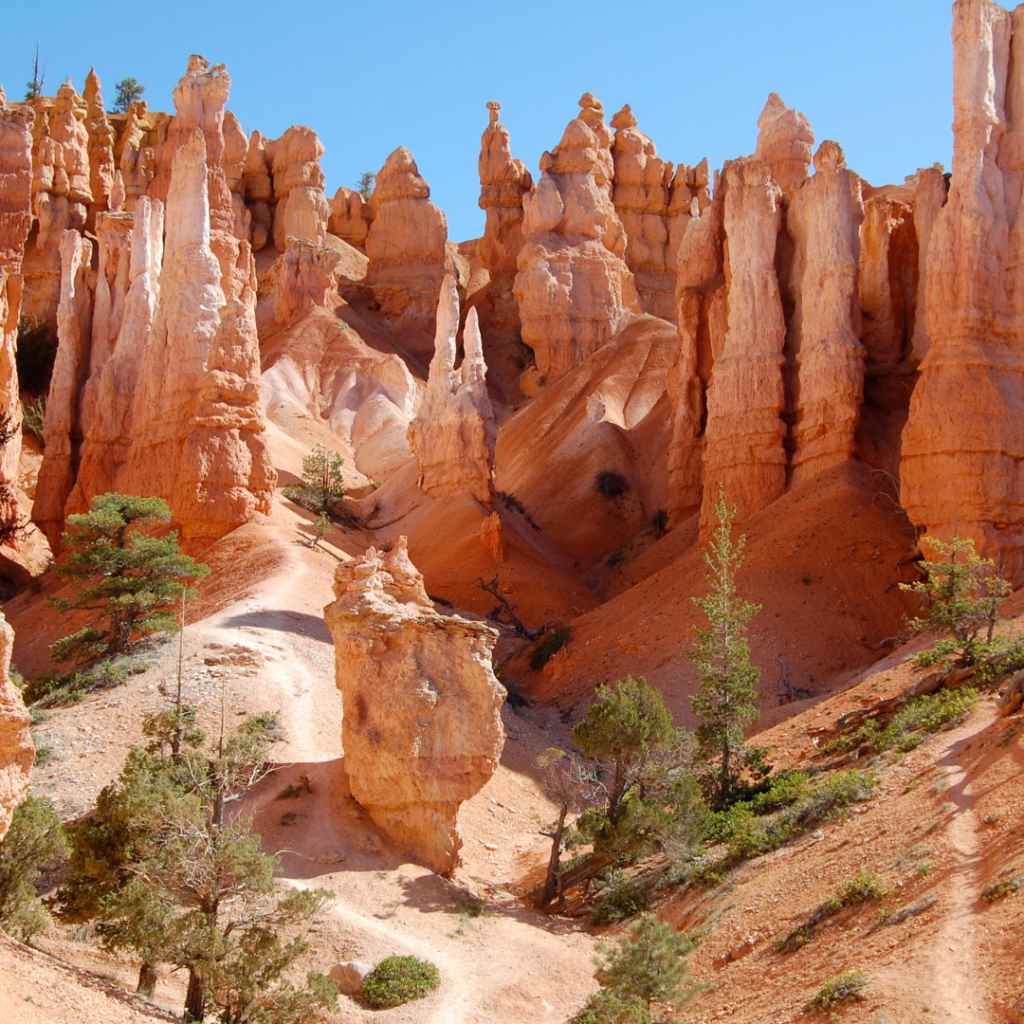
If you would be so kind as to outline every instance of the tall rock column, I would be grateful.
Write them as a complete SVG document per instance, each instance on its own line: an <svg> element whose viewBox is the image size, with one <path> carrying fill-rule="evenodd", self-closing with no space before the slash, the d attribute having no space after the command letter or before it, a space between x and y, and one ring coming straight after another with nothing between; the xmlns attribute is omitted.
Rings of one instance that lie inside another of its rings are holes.
<svg viewBox="0 0 1024 1024"><path fill-rule="evenodd" d="M901 498L911 520L930 536L947 538L955 534L974 538L984 555L1002 557L1003 570L1018 583L1024 582L1024 293L1019 272L1024 258L1024 234L1021 230L1024 202L1024 7L1011 12L990 0L957 0L953 7L954 97L954 155L948 201L935 218L927 254L926 317L931 345L922 363L902 441Z"/></svg>
<svg viewBox="0 0 1024 1024"><path fill-rule="evenodd" d="M309 240L320 246L325 242L331 206L324 194L324 176L318 161L325 151L315 132L308 128L294 125L268 147L272 155L274 195L277 200L273 225L273 243L279 250L284 251L289 237Z"/></svg>
<svg viewBox="0 0 1024 1024"><path fill-rule="evenodd" d="M479 206L486 211L485 231L477 246L478 257L491 276L488 292L492 307L489 318L489 324L495 335L503 339L512 339L520 329L518 307L512 291L517 269L518 256L523 244L523 196L532 188L532 179L523 162L512 157L509 132L499 121L500 104L493 101L487 103L490 121L482 137L478 167L481 186Z"/></svg>
<svg viewBox="0 0 1024 1024"><path fill-rule="evenodd" d="M8 107L0 89L0 415L7 416L14 434L0 452L0 483L10 489L12 502L21 450L21 413L16 365L17 331L23 292L22 262L25 243L32 225L32 110L23 106Z"/></svg>
<svg viewBox="0 0 1024 1024"><path fill-rule="evenodd" d="M455 367L460 308L457 289L452 275L446 275L438 307L434 357L431 361L426 391L417 416L407 428L410 446L420 465L419 485L424 492L437 496L471 492L480 502L491 503L493 496L493 464L495 448L494 412L488 395L481 337L475 307L468 311L464 333L464 359L458 372Z"/></svg>
<svg viewBox="0 0 1024 1024"><path fill-rule="evenodd" d="M30 730L31 721L19 691L10 680L10 668L14 633L0 611L0 841L5 836L10 825L13 812L27 794L35 752Z"/></svg>
<svg viewBox="0 0 1024 1024"><path fill-rule="evenodd" d="M623 258L626 238L611 199L613 164L610 147L613 139L591 94L584 94L581 115L569 123L558 146L541 157L541 177L535 188L524 196L526 243L520 253L514 291L519 301L523 340L534 349L536 365L525 372L522 383L527 394L535 393L544 382L558 379L603 346L631 314L641 312L634 279Z"/></svg>
<svg viewBox="0 0 1024 1024"><path fill-rule="evenodd" d="M492 671L491 659L498 632L485 623L437 613L426 594L422 577L409 560L404 537L390 552L380 553L371 547L361 559L340 563L335 572L334 601L323 610L335 644L337 686L342 691L344 764L353 796L376 823L435 872L447 875L458 865L461 840L456 823L460 804L482 789L497 767L505 739L499 711L506 693Z"/></svg>
<svg viewBox="0 0 1024 1024"><path fill-rule="evenodd" d="M377 177L370 203L373 219L366 241L366 251L369 261L366 279L383 314L403 328L433 332L438 295L446 270L447 221L443 212L431 202L429 185L419 174L415 161L406 147L400 147L388 157Z"/></svg>
<svg viewBox="0 0 1024 1024"><path fill-rule="evenodd" d="M776 246L781 222L781 192L767 165L750 157L726 163L722 176L725 189L723 215L727 249L725 270L728 286L728 326L723 352L715 363L708 393L701 534L707 537L715 524L713 510L719 483L724 485L728 503L737 505L740 519L757 512L780 497L786 486L785 426L782 416L785 405L782 368L786 329L775 265Z"/></svg>
<svg viewBox="0 0 1024 1024"><path fill-rule="evenodd" d="M860 323L858 276L860 253L860 228L863 218L860 179L847 169L843 151L835 142L825 141L815 154L815 175L793 186L785 222L795 250L789 290L795 304L790 327L790 343L795 352L798 374L793 426L792 483L798 485L819 472L855 456L855 440L864 388L864 349L859 339Z"/></svg>

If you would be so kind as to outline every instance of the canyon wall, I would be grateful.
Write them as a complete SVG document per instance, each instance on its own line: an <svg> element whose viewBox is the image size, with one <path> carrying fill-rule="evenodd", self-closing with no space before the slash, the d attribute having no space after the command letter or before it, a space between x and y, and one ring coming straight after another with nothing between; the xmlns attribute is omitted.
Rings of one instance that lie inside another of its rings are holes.
<svg viewBox="0 0 1024 1024"><path fill-rule="evenodd" d="M31 720L20 693L11 680L10 668L14 634L0 611L0 841L10 826L13 811L27 795L35 752L30 729Z"/></svg>

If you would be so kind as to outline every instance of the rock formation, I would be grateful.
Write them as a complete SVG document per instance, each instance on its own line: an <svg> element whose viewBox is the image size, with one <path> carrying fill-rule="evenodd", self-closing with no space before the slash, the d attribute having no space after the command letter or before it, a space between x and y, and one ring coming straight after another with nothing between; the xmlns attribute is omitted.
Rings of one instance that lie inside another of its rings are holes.
<svg viewBox="0 0 1024 1024"><path fill-rule="evenodd" d="M793 245L794 254L789 276L790 295L793 305L787 346L797 364L798 382L794 398L791 460L793 485L797 485L819 472L853 457L864 387L864 349L859 339L860 313L857 283L860 253L859 236L863 212L860 179L846 168L844 153L835 142L824 141L816 153L814 177L798 181L791 189L785 223Z"/></svg>
<svg viewBox="0 0 1024 1024"><path fill-rule="evenodd" d="M588 93L579 102L584 111L568 125L558 147L541 157L541 178L535 188L524 196L524 246L520 253L514 291L519 301L523 340L534 349L536 365L524 375L524 390L530 393L546 380L556 380L593 353L615 334L628 314L640 311L634 279L622 257L627 241L610 196L614 163L611 154L612 136L594 99Z"/></svg>
<svg viewBox="0 0 1024 1024"><path fill-rule="evenodd" d="M21 413L15 358L18 325L23 291L22 263L25 244L32 224L32 136L33 112L29 107L8 107L0 89L0 332L0 415L7 416L14 434L0 452L0 484L11 489L16 483L21 447Z"/></svg>
<svg viewBox="0 0 1024 1024"><path fill-rule="evenodd" d="M10 825L13 812L27 794L35 752L30 730L30 718L19 692L10 679L10 668L14 633L0 611L0 841L4 837Z"/></svg>
<svg viewBox="0 0 1024 1024"><path fill-rule="evenodd" d="M446 270L447 222L444 213L429 200L429 184L420 176L414 158L405 147L400 147L388 157L376 178L376 185L370 203L373 219L366 241L366 252L369 259L367 281L383 314L400 327L415 330L433 331L438 296Z"/></svg>
<svg viewBox="0 0 1024 1024"><path fill-rule="evenodd" d="M782 368L786 329L775 265L776 244L781 223L781 192L767 165L753 157L727 162L723 172L724 197L723 222L727 245L725 272L728 284L728 327L722 354L716 359L708 392L701 527L704 536L714 527L713 508L720 483L724 485L728 502L737 506L740 520L765 507L782 495L786 484L785 424L782 419L785 402Z"/></svg>
<svg viewBox="0 0 1024 1024"><path fill-rule="evenodd" d="M1024 405L1024 290L1017 284L1024 243L1019 227L1024 193L1024 115L1024 68L1010 56L1024 43L1024 8L1011 12L990 0L958 0L954 5L954 158L948 201L935 218L927 255L926 317L931 345L924 358L903 437L902 502L912 521L933 536L947 538L955 533L974 538L982 554L1002 557L1002 569L1018 583L1024 581L1024 432L1020 429Z"/></svg>
<svg viewBox="0 0 1024 1024"><path fill-rule="evenodd" d="M438 614L426 594L422 577L409 560L404 538L385 554L370 548L362 559L339 563L334 586L335 600L323 610L335 644L336 682L343 695L343 760L353 795L377 824L437 873L448 874L458 865L461 842L457 826L458 806L481 789L498 765L504 740L500 709L506 693L491 669L491 652L499 634L486 623Z"/></svg>
<svg viewBox="0 0 1024 1024"><path fill-rule="evenodd" d="M329 222L329 232L362 251L364 251L370 224L370 208L360 192L341 186L336 193L331 204L331 216Z"/></svg>
<svg viewBox="0 0 1024 1024"><path fill-rule="evenodd" d="M672 164L661 160L652 141L637 128L638 123L628 104L612 117L611 126L616 129L612 152L614 160L613 202L627 238L624 260L634 275L641 308L647 313L669 320L675 319L675 266L669 267L669 233L667 220Z"/></svg>
<svg viewBox="0 0 1024 1024"><path fill-rule="evenodd" d="M287 238L306 239L318 245L324 245L332 207L324 195L324 178L319 162L324 150L315 132L308 128L293 125L278 139L271 143L273 183L276 202L273 225L273 243L282 252L287 246Z"/></svg>
<svg viewBox="0 0 1024 1024"><path fill-rule="evenodd" d="M337 268L342 255L333 249L326 249L309 240L288 237L285 251L274 264L272 271L275 321L281 325L290 324L314 306L327 307L329 303L329 294L337 283Z"/></svg>
<svg viewBox="0 0 1024 1024"><path fill-rule="evenodd" d="M517 260L523 244L523 197L532 187L532 177L522 161L512 158L509 132L499 121L500 104L492 100L487 105L489 112L489 123L482 137L478 167L481 186L479 206L486 211L485 231L477 246L478 258L490 275L488 294L492 306L488 320L489 327L499 338L514 338L520 327L518 307L512 291L517 269Z"/></svg>
<svg viewBox="0 0 1024 1024"><path fill-rule="evenodd" d="M459 316L459 300L454 278L451 274L445 276L438 305L434 356L431 362L426 391L417 416L409 425L409 443L420 465L419 487L425 492L435 496L470 493L482 502L491 503L493 492L492 474L495 445L494 412L488 395L481 337L475 308L469 309L464 330L464 356L460 369L455 370Z"/></svg>
<svg viewBox="0 0 1024 1024"><path fill-rule="evenodd" d="M784 194L797 182L807 176L811 163L815 138L809 122L805 115L788 107L777 94L771 93L758 120L759 133L755 155L755 159L768 168L770 175Z"/></svg>

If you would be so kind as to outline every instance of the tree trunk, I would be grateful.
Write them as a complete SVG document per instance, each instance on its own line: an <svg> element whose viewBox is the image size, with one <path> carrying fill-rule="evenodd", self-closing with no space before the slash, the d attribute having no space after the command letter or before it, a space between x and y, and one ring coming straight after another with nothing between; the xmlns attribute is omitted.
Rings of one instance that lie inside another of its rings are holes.
<svg viewBox="0 0 1024 1024"><path fill-rule="evenodd" d="M156 985L158 978L158 973L156 964L143 962L140 967L136 993L147 998L152 998L154 994Z"/></svg>
<svg viewBox="0 0 1024 1024"><path fill-rule="evenodd" d="M565 821L568 809L568 805L563 805L560 810L559 816L555 831L552 837L552 846L547 871L542 901L542 905L547 905L555 896L560 895L562 887L558 869L559 865Z"/></svg>
<svg viewBox="0 0 1024 1024"><path fill-rule="evenodd" d="M183 1020L187 1022L202 1022L205 1015L206 992L204 982L194 969L189 968L189 980L184 1009Z"/></svg>

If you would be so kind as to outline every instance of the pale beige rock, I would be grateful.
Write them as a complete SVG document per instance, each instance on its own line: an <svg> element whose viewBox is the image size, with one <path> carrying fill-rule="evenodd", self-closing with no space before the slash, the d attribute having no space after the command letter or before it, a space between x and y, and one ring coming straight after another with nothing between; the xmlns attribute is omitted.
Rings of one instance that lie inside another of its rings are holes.
<svg viewBox="0 0 1024 1024"><path fill-rule="evenodd" d="M0 841L6 835L14 811L27 794L35 752L30 729L31 720L19 692L10 679L10 668L14 634L0 611Z"/></svg>
<svg viewBox="0 0 1024 1024"><path fill-rule="evenodd" d="M785 425L782 419L785 402L781 365L786 331L774 258L781 221L781 191L767 166L754 158L727 162L723 171L724 199L723 222L727 241L725 271L728 284L728 328L722 353L715 363L708 393L701 534L706 538L715 525L713 509L720 483L724 485L727 502L737 506L740 520L768 506L784 492L786 481Z"/></svg>
<svg viewBox="0 0 1024 1024"><path fill-rule="evenodd" d="M1010 55L1024 45L1024 7L1011 12L989 0L959 0L954 5L954 157L948 200L935 219L927 255L926 316L931 345L921 365L902 442L901 499L912 521L931 537L972 537L983 555L1001 557L1003 571L1020 584L1024 579L1024 433L1020 428L1024 407L1024 291L1017 286L1024 243L1019 227L1024 189L1024 66Z"/></svg>
<svg viewBox="0 0 1024 1024"><path fill-rule="evenodd" d="M399 147L388 158L376 178L376 186L370 202L373 218L366 242L366 252L369 259L367 281L383 314L402 328L433 331L439 291L448 265L447 243L447 223L444 213L429 200L430 188L419 174L414 158L405 147Z"/></svg>
<svg viewBox="0 0 1024 1024"><path fill-rule="evenodd" d="M661 160L652 141L638 129L636 120L628 104L613 116L611 124L616 131L612 150L614 161L613 203L626 235L625 262L634 275L641 308L647 313L669 320L675 320L675 266L669 266L668 248L670 239L668 225L669 190L672 179L672 164Z"/></svg>
<svg viewBox="0 0 1024 1024"><path fill-rule="evenodd" d="M492 649L499 635L489 624L436 613L424 589L423 578L408 559L404 537L386 554L370 548L361 559L340 563L336 571L333 602L323 610L335 644L336 679L343 696L344 763L352 793L374 822L434 871L448 875L458 866L461 841L457 826L458 806L481 789L498 766L504 740L500 711L505 692L491 668Z"/></svg>
<svg viewBox="0 0 1024 1024"><path fill-rule="evenodd" d="M788 192L792 185L807 176L812 159L815 138L809 122L805 115L787 107L783 100L775 93L771 93L758 121L759 134L755 156L756 160L768 167L772 177L783 193Z"/></svg>
<svg viewBox="0 0 1024 1024"><path fill-rule="evenodd" d="M87 380L90 364L92 297L86 279L91 264L92 243L73 230L64 233L61 245L62 269L61 299L58 309L58 346L48 396L44 426L46 444L35 493L31 518L45 534L53 552L58 551L64 526L66 502L73 488L81 431L79 396Z"/></svg>
<svg viewBox="0 0 1024 1024"><path fill-rule="evenodd" d="M610 196L614 163L611 154L612 133L603 124L603 116L588 93L580 103L597 131L581 117L570 122L558 147L541 157L541 177L535 188L524 196L524 246L520 253L514 291L519 301L523 340L534 349L536 365L524 374L524 389L529 393L544 381L557 379L591 355L615 334L629 314L641 311L633 277L622 258L627 241Z"/></svg>
<svg viewBox="0 0 1024 1024"><path fill-rule="evenodd" d="M410 446L420 465L419 487L432 496L469 493L482 502L490 503L493 496L493 464L495 444L494 412L487 392L486 371L476 309L468 311L464 333L464 356L460 369L455 368L460 311L458 293L453 276L448 274L444 280L438 305L434 356L431 362L426 391L417 416L410 424L408 433Z"/></svg>
<svg viewBox="0 0 1024 1024"><path fill-rule="evenodd" d="M791 188L785 224L793 243L794 255L789 277L790 295L793 306L787 345L797 364L797 385L794 406L792 469L791 483L796 487L819 472L855 456L855 441L864 389L864 348L859 340L860 312L857 282L860 253L860 229L863 218L860 179L847 169L844 154L836 142L824 141L815 154L815 176L798 182Z"/></svg>
<svg viewBox="0 0 1024 1024"><path fill-rule="evenodd" d="M509 131L499 121L500 104L491 100L487 105L489 112L489 124L482 136L478 167L481 189L478 206L487 212L484 234L477 244L477 256L490 277L487 293L491 306L487 320L490 330L503 340L515 337L520 328L518 307L513 291L519 253L523 246L523 197L532 187L532 177L523 162L512 157Z"/></svg>

